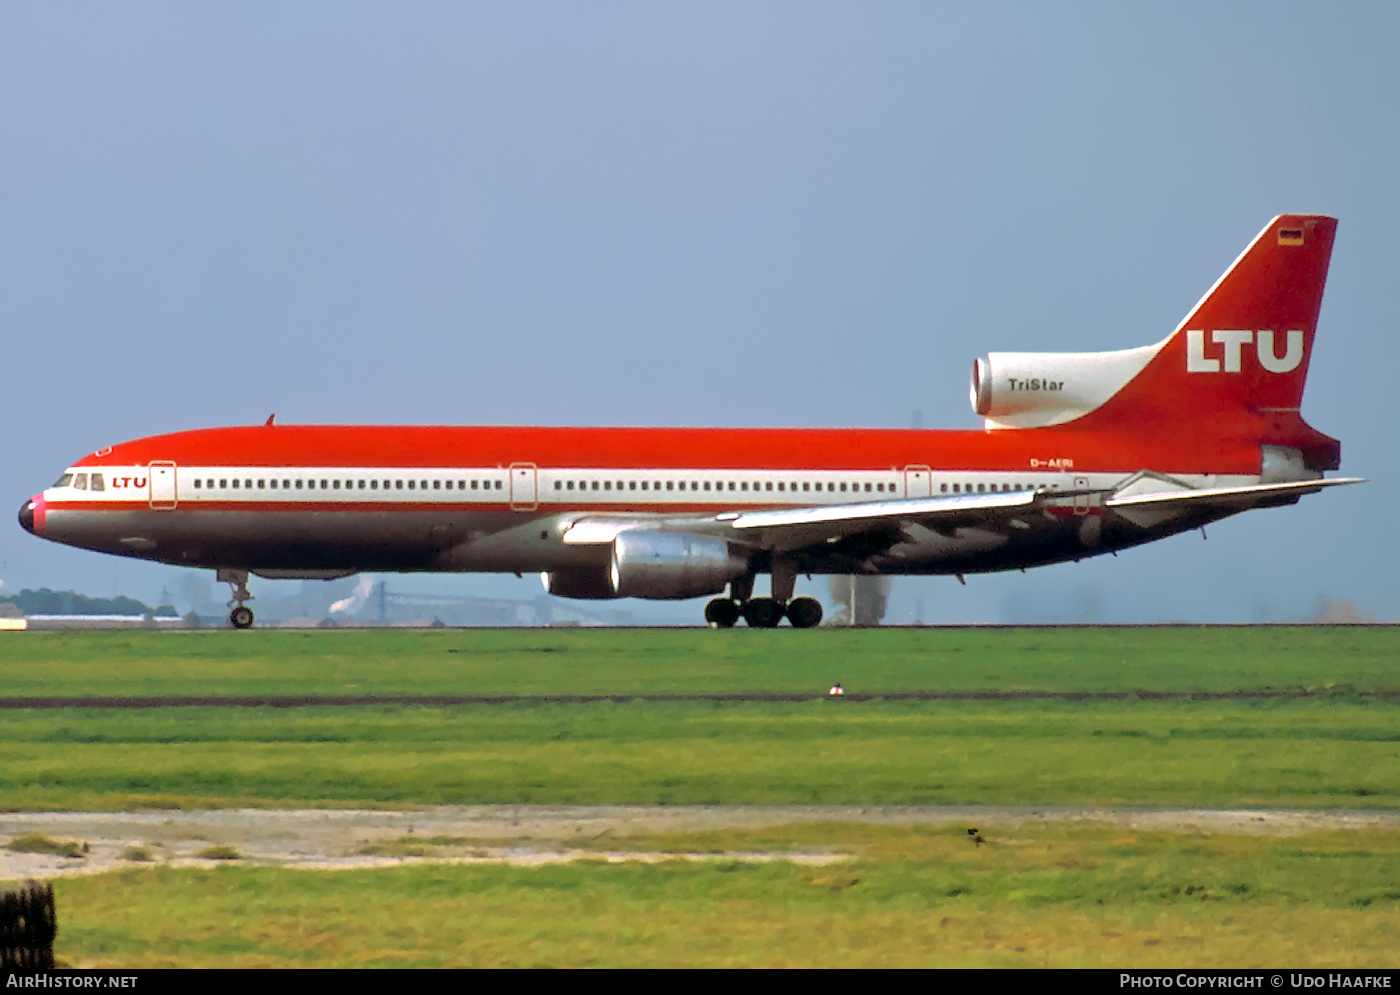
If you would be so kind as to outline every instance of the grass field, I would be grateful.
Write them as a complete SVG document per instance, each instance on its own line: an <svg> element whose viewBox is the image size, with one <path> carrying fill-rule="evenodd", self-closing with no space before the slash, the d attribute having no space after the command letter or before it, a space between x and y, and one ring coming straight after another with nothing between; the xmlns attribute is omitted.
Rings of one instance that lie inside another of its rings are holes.
<svg viewBox="0 0 1400 995"><path fill-rule="evenodd" d="M1299 627L1246 629L986 629L769 632L685 630L14 634L0 640L0 676L5 696L343 694L810 693L811 700L794 702L673 701L519 702L504 705L0 710L0 807L15 809L247 806L348 806L497 803L660 804L1004 804L1400 808L1400 696L1400 629ZM826 701L821 692L837 678L851 691L972 690L1079 692L1212 692L1312 689L1312 697L1042 700Z"/></svg>
<svg viewBox="0 0 1400 995"><path fill-rule="evenodd" d="M820 692L837 679L853 690L970 689L1081 691L1228 691L1276 688L1400 689L1400 627L1241 627L790 630L422 630L214 631L189 633L109 632L4 633L0 641L0 696L57 695L530 694Z"/></svg>
<svg viewBox="0 0 1400 995"><path fill-rule="evenodd" d="M344 695L535 695L507 704L338 706L0 709L0 808L13 811L228 807L406 807L440 804L930 804L1400 809L1400 628L956 629L788 632L627 630L16 633L0 636L0 697ZM961 830L841 825L640 841L662 850L822 847L853 855L850 862L817 869L787 864L577 864L544 868L439 866L319 874L237 865L205 870L147 866L59 882L62 958L73 965L942 965L1395 966L1400 937L1400 839L1382 830L1281 838L1180 835L1050 826L1011 829L974 848ZM821 693L836 679L853 692L951 691L1056 692L1059 698L826 701ZM706 694L810 694L802 701L717 701ZM695 701L635 701L639 694L699 695ZM609 694L618 700L578 703L544 698Z"/></svg>
<svg viewBox="0 0 1400 995"><path fill-rule="evenodd" d="M1400 942L1400 841L1395 833L1333 832L1283 839L1236 836L1183 837L1170 834L1045 826L998 833L976 848L962 830L845 825L650 838L633 843L665 849L775 850L819 846L852 854L850 861L818 868L737 861L563 865L538 868L419 866L380 871L323 873L235 867L201 870L143 868L58 883L59 912L76 924L62 932L62 957L68 964L140 967L570 966L1077 967L1394 967Z"/></svg>

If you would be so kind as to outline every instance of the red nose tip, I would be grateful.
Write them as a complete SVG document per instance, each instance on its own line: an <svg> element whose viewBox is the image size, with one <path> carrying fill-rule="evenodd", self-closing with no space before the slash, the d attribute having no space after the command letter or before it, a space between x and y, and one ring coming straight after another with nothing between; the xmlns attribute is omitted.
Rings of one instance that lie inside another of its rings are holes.
<svg viewBox="0 0 1400 995"><path fill-rule="evenodd" d="M19 512L19 523L27 532L37 535L42 531L44 524L44 502L41 495L37 495L24 503Z"/></svg>

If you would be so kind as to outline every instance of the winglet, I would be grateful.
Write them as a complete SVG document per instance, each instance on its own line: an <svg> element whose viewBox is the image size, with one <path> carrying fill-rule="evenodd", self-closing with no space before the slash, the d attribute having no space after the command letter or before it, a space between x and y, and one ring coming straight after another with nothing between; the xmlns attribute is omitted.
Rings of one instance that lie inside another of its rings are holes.
<svg viewBox="0 0 1400 995"><path fill-rule="evenodd" d="M268 418L264 424L266 428L274 425L275 417L276 417L275 413L270 414Z"/></svg>

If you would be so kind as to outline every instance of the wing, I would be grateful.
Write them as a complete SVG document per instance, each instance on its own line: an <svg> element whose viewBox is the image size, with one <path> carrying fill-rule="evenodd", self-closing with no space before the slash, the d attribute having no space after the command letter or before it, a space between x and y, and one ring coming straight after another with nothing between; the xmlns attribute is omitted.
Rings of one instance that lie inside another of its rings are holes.
<svg viewBox="0 0 1400 995"><path fill-rule="evenodd" d="M751 511L733 511L705 517L639 516L588 516L573 521L562 538L568 545L609 543L621 532L636 528L718 536L752 548L784 553L850 540L863 540L873 553L899 542L903 528L915 523L942 531L973 525L997 525L1011 528L1011 520L1035 509L1045 495L1072 496L1072 491L989 493Z"/></svg>
<svg viewBox="0 0 1400 995"><path fill-rule="evenodd" d="M705 517L640 516L589 516L576 519L564 533L565 544L606 544L628 529L670 530L721 537L749 547L779 553L792 553L840 544L862 546L867 556L903 542L906 528L916 525L950 535L957 528L978 527L998 532L1032 528L1031 517L1038 512L1072 508L1077 498L1101 498L1103 505L1140 524L1150 524L1202 511L1228 514L1250 508L1293 502L1301 495L1329 487L1364 482L1359 478L1340 478L1216 488L1194 489L1168 478L1142 473L1130 477L1112 492L1052 490L971 494L752 511L732 511Z"/></svg>

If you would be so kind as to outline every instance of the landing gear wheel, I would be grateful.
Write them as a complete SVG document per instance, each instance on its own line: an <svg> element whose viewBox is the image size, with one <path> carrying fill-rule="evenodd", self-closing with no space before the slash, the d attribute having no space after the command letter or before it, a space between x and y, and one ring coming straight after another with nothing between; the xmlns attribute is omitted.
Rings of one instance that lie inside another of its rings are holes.
<svg viewBox="0 0 1400 995"><path fill-rule="evenodd" d="M254 614L252 610L244 606L240 605L232 610L229 617L232 625L238 629L247 629L252 627L254 623Z"/></svg>
<svg viewBox="0 0 1400 995"><path fill-rule="evenodd" d="M724 598L716 598L708 603L705 609L705 622L712 627L725 629L733 627L739 618L740 612L739 606L732 600Z"/></svg>
<svg viewBox="0 0 1400 995"><path fill-rule="evenodd" d="M790 602L787 607L786 612L788 618L793 627L803 629L817 626L821 621L823 614L822 607L818 601L809 597L799 597Z"/></svg>
<svg viewBox="0 0 1400 995"><path fill-rule="evenodd" d="M754 598L747 602L742 609L743 616L749 627L769 629L777 627L783 617L783 608L777 602L770 598Z"/></svg>

